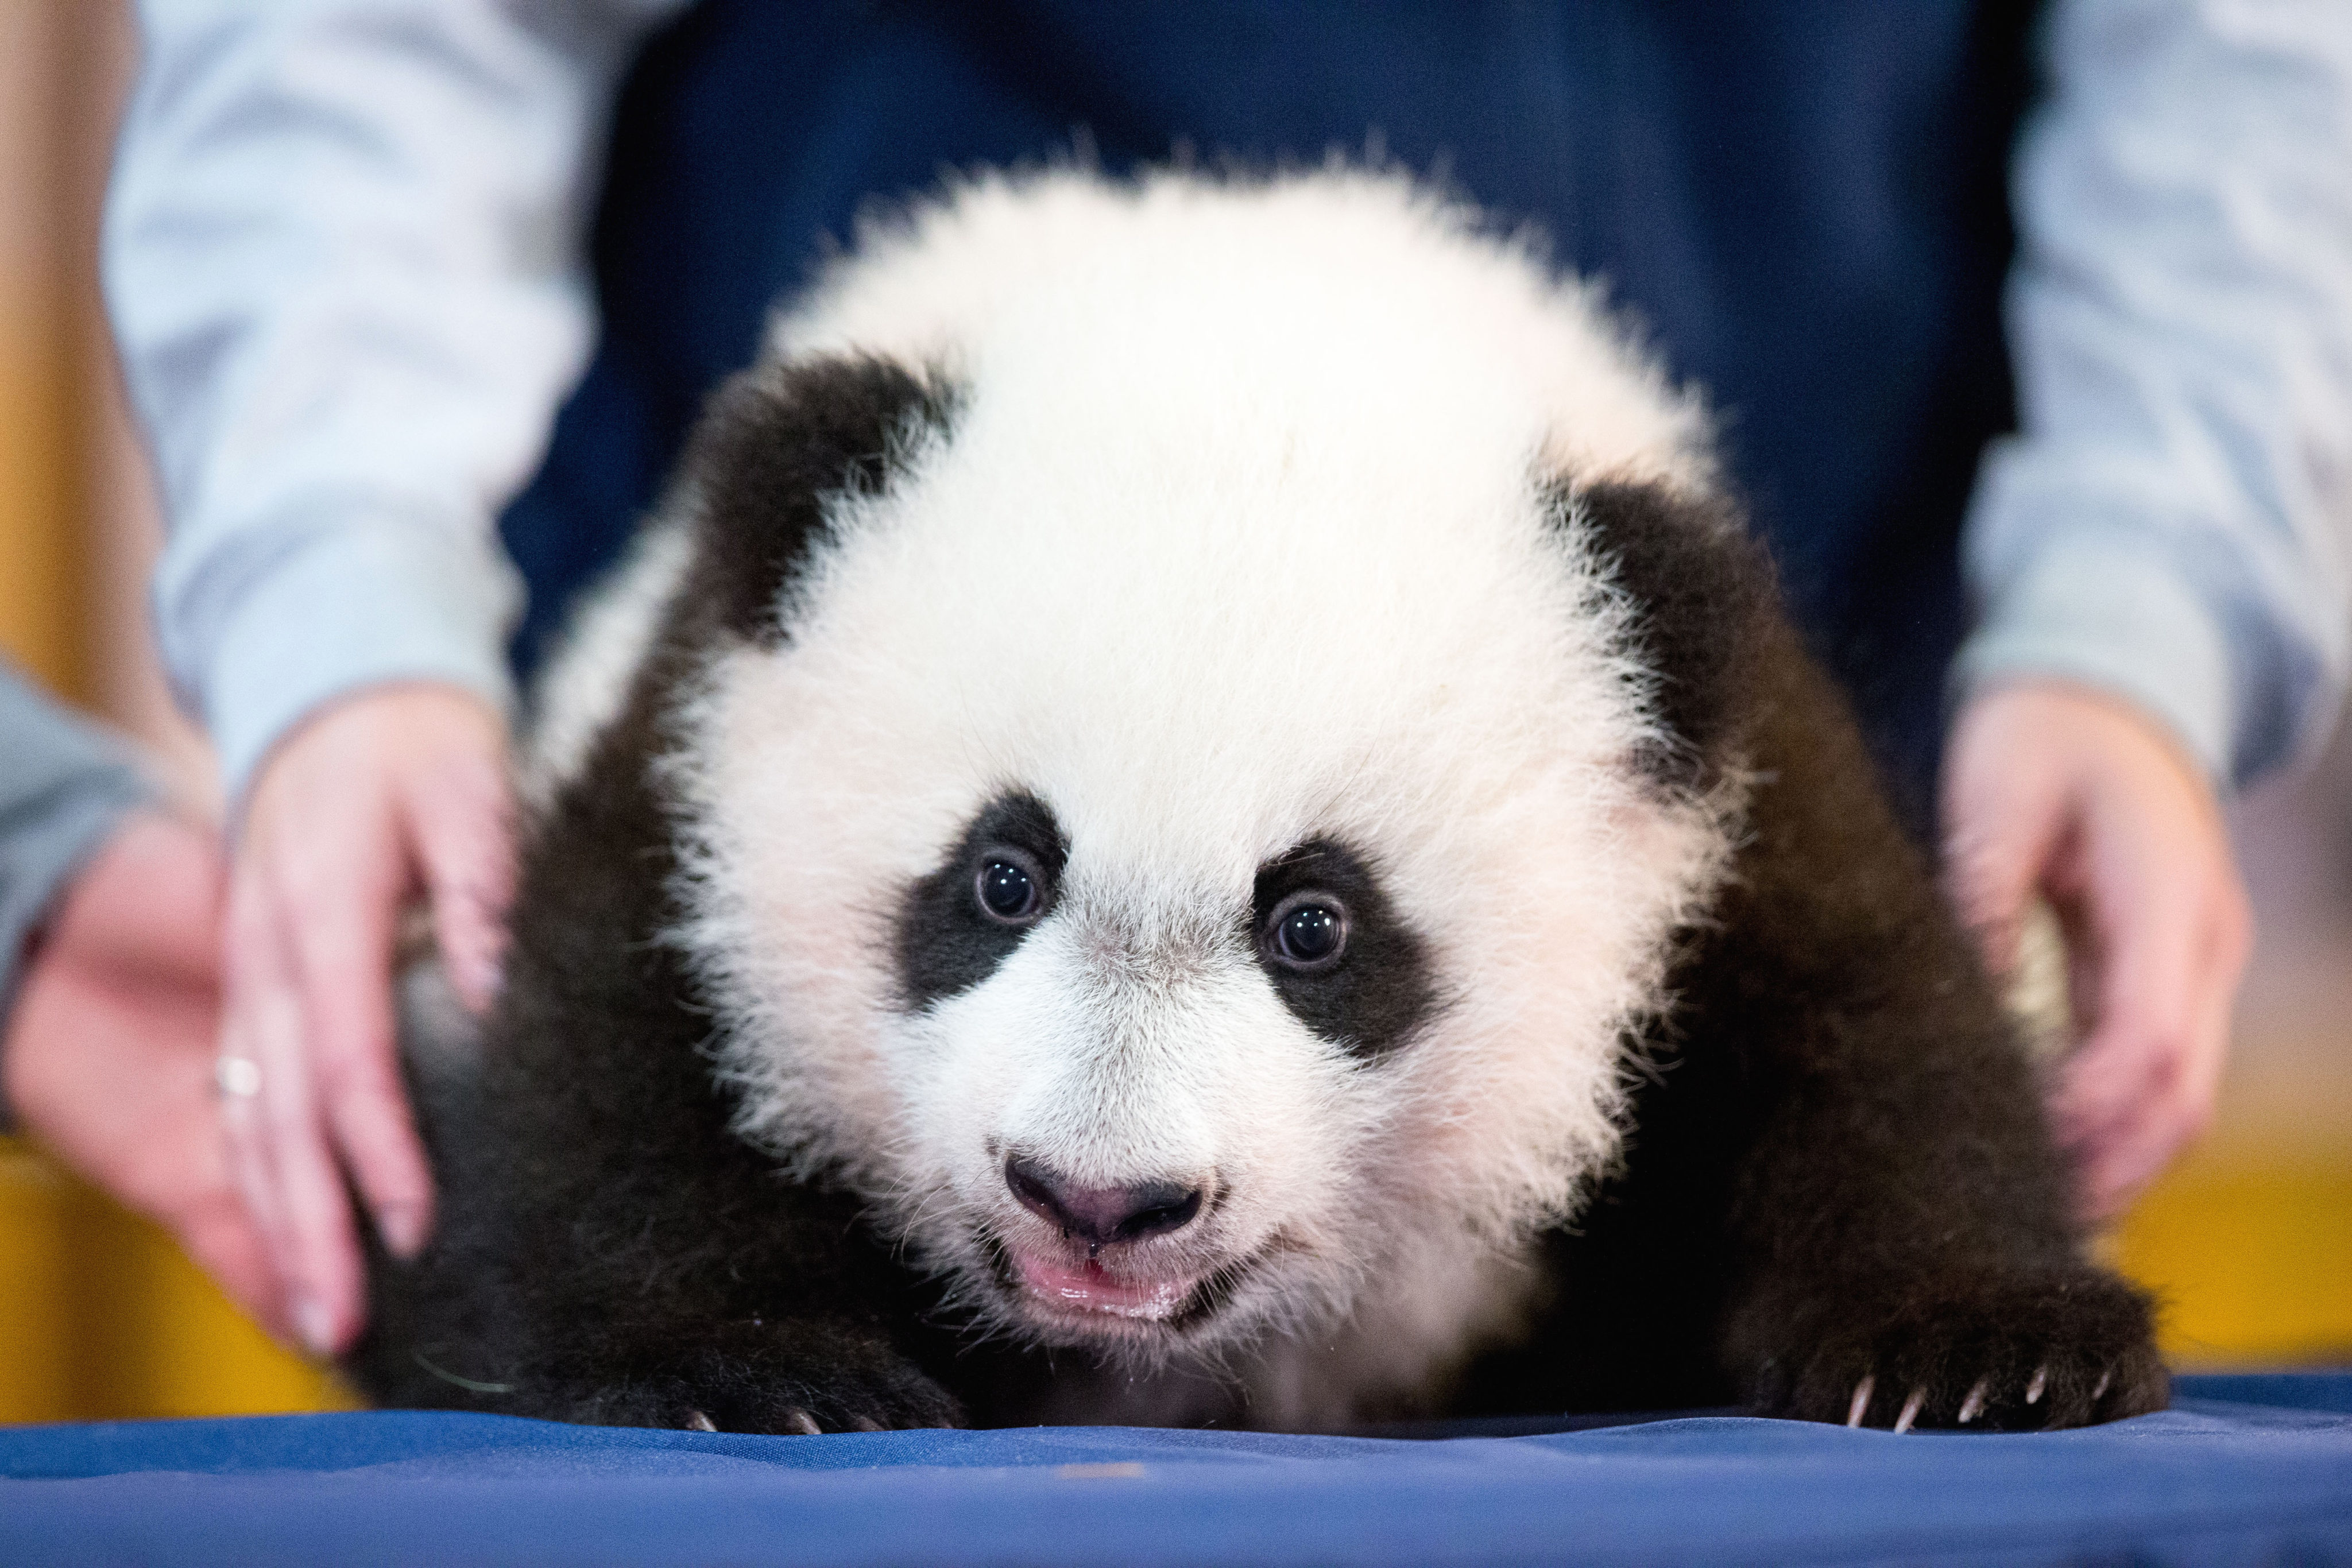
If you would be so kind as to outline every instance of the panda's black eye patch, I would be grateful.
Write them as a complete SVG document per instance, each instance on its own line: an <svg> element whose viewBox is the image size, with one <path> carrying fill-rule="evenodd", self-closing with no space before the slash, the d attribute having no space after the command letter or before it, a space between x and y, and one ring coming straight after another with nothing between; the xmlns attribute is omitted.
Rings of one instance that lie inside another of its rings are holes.
<svg viewBox="0 0 2352 1568"><path fill-rule="evenodd" d="M1261 866L1255 882L1251 939L1255 956L1286 1006L1313 1030L1360 1057L1373 1058L1403 1042L1433 1010L1434 995L1423 943L1391 905L1371 863L1337 841L1317 838Z"/></svg>
<svg viewBox="0 0 2352 1568"><path fill-rule="evenodd" d="M989 977L1053 907L1068 852L1054 816L1041 800L1024 791L1001 797L978 812L933 872L909 885L902 898L896 929L901 1000L911 1011L965 990Z"/></svg>

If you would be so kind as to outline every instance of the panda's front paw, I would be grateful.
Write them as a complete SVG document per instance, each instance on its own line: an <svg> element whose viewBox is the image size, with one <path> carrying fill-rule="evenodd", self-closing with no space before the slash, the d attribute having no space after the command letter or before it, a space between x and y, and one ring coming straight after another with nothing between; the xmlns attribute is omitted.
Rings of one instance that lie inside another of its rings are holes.
<svg viewBox="0 0 2352 1568"><path fill-rule="evenodd" d="M965 1413L952 1396L877 1334L806 1322L772 1323L755 1321L714 1328L697 1345L677 1347L663 1366L598 1400L603 1409L590 1419L694 1430L782 1435L962 1426Z"/></svg>
<svg viewBox="0 0 2352 1568"><path fill-rule="evenodd" d="M1891 1297L1862 1292L1848 1302L1790 1314L1803 1328L1757 1364L1750 1392L1759 1413L1904 1431L1921 1427L2011 1431L2084 1427L2161 1409L2168 1403L2169 1379L2155 1348L2147 1301L2136 1289L2099 1270L2084 1268L2022 1278L1916 1283Z"/></svg>

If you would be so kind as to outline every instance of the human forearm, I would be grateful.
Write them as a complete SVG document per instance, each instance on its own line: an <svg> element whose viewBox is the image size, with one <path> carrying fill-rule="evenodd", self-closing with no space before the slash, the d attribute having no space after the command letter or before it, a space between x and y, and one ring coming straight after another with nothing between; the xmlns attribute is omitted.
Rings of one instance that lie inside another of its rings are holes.
<svg viewBox="0 0 2352 1568"><path fill-rule="evenodd" d="M537 460L556 402L583 358L592 328L579 240L604 108L630 43L671 2L569 7L341 0L257 5L211 0L150 0L142 8L147 57L108 207L108 294L131 384L154 447L172 535L156 586L159 635L176 687L219 742L234 800L271 743L326 700L365 685L403 679L438 679L504 703L503 637L520 591L491 532L494 516Z"/></svg>
<svg viewBox="0 0 2352 1568"><path fill-rule="evenodd" d="M2124 696L2167 727L2222 786L2246 782L2313 745L2335 715L2347 669L2352 565L2352 14L2340 7L2246 0L2072 0L2053 16L2050 98L2023 141L2017 186L2021 249L2010 292L2022 428L1990 453L1969 524L1966 566L1984 618L1956 668L1964 691L2039 675L2074 681Z"/></svg>

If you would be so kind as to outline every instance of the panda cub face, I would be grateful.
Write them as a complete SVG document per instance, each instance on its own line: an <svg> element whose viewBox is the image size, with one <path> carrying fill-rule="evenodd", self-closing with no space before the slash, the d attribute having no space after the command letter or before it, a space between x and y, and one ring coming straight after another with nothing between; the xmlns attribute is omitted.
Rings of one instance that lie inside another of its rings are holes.
<svg viewBox="0 0 2352 1568"><path fill-rule="evenodd" d="M882 479L830 492L821 538L761 612L707 648L667 768L682 822L686 946L720 1011L720 1070L740 1092L740 1131L807 1176L845 1182L984 1327L1155 1359L1372 1318L1446 1343L1483 1309L1473 1288L1538 1225L1561 1218L1616 1148L1626 1031L1656 1003L1671 933L1710 892L1727 845L1724 804L1662 791L1635 763L1658 735L1628 615L1560 488L1591 476L1665 485L1691 469L1695 426L1573 294L1396 182L1330 174L1254 187L1170 179L1117 189L1077 176L975 188L877 238L777 333L773 441L789 444L793 379L853 355L923 391L887 420ZM705 494L702 548L735 526Z"/></svg>
<svg viewBox="0 0 2352 1568"><path fill-rule="evenodd" d="M1371 862L1336 839L1318 836L1263 862L1244 889L1171 888L1149 903L1079 866L1050 804L1025 789L992 800L904 901L897 931L900 984L918 1051L960 1061L942 1115L941 1147L978 1148L984 1166L957 1173L963 1199L987 1217L973 1238L1006 1314L1052 1337L1158 1341L1213 1331L1236 1298L1286 1291L1289 1257L1332 1227L1317 1209L1356 1184L1334 1156L1361 1160L1381 1114L1377 1063L1410 1045L1441 1004L1423 942L1391 903ZM1349 1138L1317 1124L1325 1113L1353 1114L1363 1125Z"/></svg>

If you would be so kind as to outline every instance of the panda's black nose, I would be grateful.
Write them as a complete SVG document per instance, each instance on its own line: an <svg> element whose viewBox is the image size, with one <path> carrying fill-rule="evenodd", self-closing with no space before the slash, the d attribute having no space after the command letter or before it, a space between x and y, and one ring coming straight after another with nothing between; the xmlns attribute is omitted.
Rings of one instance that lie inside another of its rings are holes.
<svg viewBox="0 0 2352 1568"><path fill-rule="evenodd" d="M1202 1208L1202 1189L1177 1182L1150 1182L1127 1186L1090 1187L1075 1184L1040 1163L1019 1154L1009 1157L1004 1169L1007 1185L1023 1206L1060 1228L1066 1236L1080 1239L1096 1247L1170 1233L1190 1224Z"/></svg>

